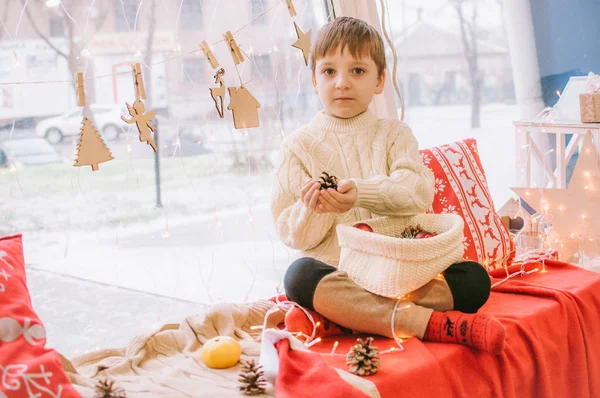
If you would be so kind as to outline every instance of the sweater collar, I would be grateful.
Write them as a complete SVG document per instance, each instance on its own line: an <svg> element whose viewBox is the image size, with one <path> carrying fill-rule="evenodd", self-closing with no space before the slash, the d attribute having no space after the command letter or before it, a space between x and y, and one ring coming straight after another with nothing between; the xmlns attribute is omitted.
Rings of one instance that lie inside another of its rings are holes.
<svg viewBox="0 0 600 398"><path fill-rule="evenodd" d="M317 113L310 123L310 126L316 129L331 131L338 133L348 133L358 131L363 131L373 126L378 120L368 109L364 112L351 118L345 119L339 118L325 114L323 110Z"/></svg>

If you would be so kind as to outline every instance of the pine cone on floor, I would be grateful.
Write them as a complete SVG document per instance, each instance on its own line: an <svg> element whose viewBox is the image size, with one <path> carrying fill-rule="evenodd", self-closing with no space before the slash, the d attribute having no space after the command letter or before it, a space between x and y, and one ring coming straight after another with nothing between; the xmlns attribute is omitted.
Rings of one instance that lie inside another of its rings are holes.
<svg viewBox="0 0 600 398"><path fill-rule="evenodd" d="M114 380L106 379L98 381L95 387L95 392L94 398L126 398L126 392L122 388L117 386Z"/></svg>
<svg viewBox="0 0 600 398"><path fill-rule="evenodd" d="M377 346L370 346L373 341L373 337L368 337L363 343L362 339L357 339L358 343L351 348L346 357L346 364L349 365L349 371L354 374L361 376L368 376L377 373L380 364L379 359L379 351Z"/></svg>
<svg viewBox="0 0 600 398"><path fill-rule="evenodd" d="M239 386L239 390L246 395L258 395L263 394L266 390L266 380L262 366L258 365L253 359L243 363L238 380L241 385Z"/></svg>

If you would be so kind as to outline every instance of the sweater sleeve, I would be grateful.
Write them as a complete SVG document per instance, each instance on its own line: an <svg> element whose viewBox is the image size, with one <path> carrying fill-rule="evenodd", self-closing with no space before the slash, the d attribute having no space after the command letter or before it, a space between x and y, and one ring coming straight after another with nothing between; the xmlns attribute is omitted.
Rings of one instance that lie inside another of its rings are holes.
<svg viewBox="0 0 600 398"><path fill-rule="evenodd" d="M271 203L271 211L278 235L285 245L298 250L309 250L319 245L327 236L335 225L336 217L334 213L319 214L312 211L300 200L300 193L305 181L311 178L306 168L298 157L287 147L283 146L275 178Z"/></svg>
<svg viewBox="0 0 600 398"><path fill-rule="evenodd" d="M357 189L357 199L354 207L364 208L378 215L405 216L422 213L432 205L434 191L434 179L433 174L423 163L418 150L418 144L409 127L398 121L391 126L392 130L390 134L392 141L387 147L387 160L389 168L389 175L377 175L368 179L353 179Z"/></svg>

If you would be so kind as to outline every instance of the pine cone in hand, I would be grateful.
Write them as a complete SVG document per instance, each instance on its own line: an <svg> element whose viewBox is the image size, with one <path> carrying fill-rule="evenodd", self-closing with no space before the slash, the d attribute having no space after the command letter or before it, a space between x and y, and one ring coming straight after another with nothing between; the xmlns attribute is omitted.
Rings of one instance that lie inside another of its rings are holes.
<svg viewBox="0 0 600 398"><path fill-rule="evenodd" d="M239 390L246 395L258 395L263 394L266 390L266 380L262 366L256 364L255 360L249 360L243 364L238 380L241 385L239 386Z"/></svg>
<svg viewBox="0 0 600 398"><path fill-rule="evenodd" d="M116 385L114 380L105 379L97 382L95 389L95 393L94 398L126 398L126 394L124 390Z"/></svg>
<svg viewBox="0 0 600 398"><path fill-rule="evenodd" d="M321 177L320 178L321 190L324 189L332 188L337 190L338 184L338 180L336 176L330 175L326 172L323 172Z"/></svg>
<svg viewBox="0 0 600 398"><path fill-rule="evenodd" d="M357 339L358 343L351 348L346 357L346 363L349 367L349 371L354 374L361 376L368 376L377 373L380 364L379 359L379 351L377 346L370 346L373 341L373 337L368 337L363 343L362 339Z"/></svg>

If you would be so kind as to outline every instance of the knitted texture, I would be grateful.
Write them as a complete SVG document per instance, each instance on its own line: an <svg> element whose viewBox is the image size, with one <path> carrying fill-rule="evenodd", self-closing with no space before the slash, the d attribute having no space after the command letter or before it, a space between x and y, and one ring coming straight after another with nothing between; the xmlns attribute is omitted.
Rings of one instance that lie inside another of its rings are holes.
<svg viewBox="0 0 600 398"><path fill-rule="evenodd" d="M373 233L352 227L352 223L338 225L337 230L341 253L339 270L347 272L349 277L358 285L371 292L386 297L400 297L424 285L455 262L461 260L463 252L463 220L460 216L452 214L434 215L430 213L408 217L383 217L360 221L371 226ZM421 225L425 230L439 234L427 239L409 239L399 238L402 232L407 226Z"/></svg>
<svg viewBox="0 0 600 398"><path fill-rule="evenodd" d="M395 119L378 119L368 111L353 118L342 120L319 112L310 123L286 137L280 150L280 158L277 168L271 203L271 210L278 235L284 244L299 251L298 255L312 257L337 268L340 254L335 227L338 223L349 222L385 215L411 215L423 213L430 207L433 199L433 174L423 164L415 138L407 125ZM322 214L313 213L300 201L300 192L306 180L319 178L325 171L341 180L351 178L357 186L357 198L354 208L343 214L326 213Z"/></svg>

